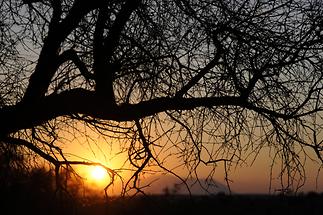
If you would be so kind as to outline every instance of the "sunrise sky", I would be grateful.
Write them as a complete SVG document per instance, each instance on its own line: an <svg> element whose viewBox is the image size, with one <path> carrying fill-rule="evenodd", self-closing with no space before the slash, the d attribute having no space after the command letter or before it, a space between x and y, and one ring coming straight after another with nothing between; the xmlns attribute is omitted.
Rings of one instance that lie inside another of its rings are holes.
<svg viewBox="0 0 323 215"><path fill-rule="evenodd" d="M277 169L279 164L274 168L272 176L270 175L271 161L270 155L268 150L264 149L263 151L252 165L248 164L236 166L237 167L231 169L229 176L232 183L230 183L230 187L233 193L237 193L248 194L253 193L268 194L271 185L271 193L274 194L276 190L280 188L280 180L278 177ZM95 162L99 162L110 168L115 169L128 168L123 164L126 159L126 154L117 154L120 150L118 144L113 144L111 145L103 141L99 136L94 136L92 145L90 142L86 141L75 140L64 146L64 150L72 160L90 160ZM306 182L299 192L308 192L312 191L319 192L323 192L323 173L319 171L319 165L315 162L308 159L305 167L306 173ZM79 174L85 179L86 183L94 189L101 191L109 181L108 176L93 176L101 173L93 172L95 167L81 166L77 166L76 169ZM160 180L156 182L157 186L151 185L151 188L147 191L155 193L162 192L166 186L171 187L174 183L174 178L167 176L161 176ZM214 180L221 184L225 185L223 166L220 164L216 170ZM210 167L201 166L198 170L198 174L202 179L206 177L211 169ZM118 195L121 187L119 178L111 190L113 195ZM146 176L146 180L150 182L156 179L157 175L153 175L149 176ZM121 175L126 178L130 176L130 172L120 172ZM176 171L181 175L185 176L185 171L180 168ZM270 183L270 178L272 179Z"/></svg>

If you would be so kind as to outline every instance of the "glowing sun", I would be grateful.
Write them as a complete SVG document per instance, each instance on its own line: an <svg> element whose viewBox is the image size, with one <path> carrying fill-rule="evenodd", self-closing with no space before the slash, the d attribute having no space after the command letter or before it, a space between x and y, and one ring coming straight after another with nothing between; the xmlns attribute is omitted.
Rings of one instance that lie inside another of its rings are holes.
<svg viewBox="0 0 323 215"><path fill-rule="evenodd" d="M102 168L104 167L98 166L94 166L96 167L91 168L90 173L90 175L93 180L100 181L104 180L107 176L107 172L106 169Z"/></svg>

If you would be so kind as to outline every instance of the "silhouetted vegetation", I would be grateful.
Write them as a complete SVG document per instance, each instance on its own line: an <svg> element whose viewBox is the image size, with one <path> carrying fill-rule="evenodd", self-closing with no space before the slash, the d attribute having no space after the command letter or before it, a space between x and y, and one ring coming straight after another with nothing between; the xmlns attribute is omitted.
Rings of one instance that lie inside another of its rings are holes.
<svg viewBox="0 0 323 215"><path fill-rule="evenodd" d="M77 180L72 178L67 171L63 171L60 176L64 183L68 177L70 179L65 187L56 188L56 176L53 171L43 168L35 168L29 171L13 170L12 168L9 175L5 178L1 177L0 195L1 209L1 214L10 214L14 215L23 214L41 214L92 215L147 215L152 213L156 215L169 214L198 214L217 213L230 215L239 214L259 215L260 214L272 215L277 214L289 214L302 215L310 212L311 215L321 215L323 211L323 194L312 192L293 195L228 195L224 193L219 193L216 195L197 195L193 196L183 195L168 192L163 195L139 195L135 197L111 197L107 199L102 196L86 196L82 195L82 184L77 182Z"/></svg>
<svg viewBox="0 0 323 215"><path fill-rule="evenodd" d="M56 176L53 171L43 168L34 168L30 170L23 170L11 169L6 171L7 175L0 178L0 190L1 214L73 214L77 207L83 201L80 201L81 197L78 193L73 192L73 187L77 186L78 190L81 187L79 183L78 186L75 182L71 183L69 187L57 187ZM59 177L66 177L67 173L62 172ZM4 172L2 168L0 172Z"/></svg>
<svg viewBox="0 0 323 215"><path fill-rule="evenodd" d="M211 196L199 196L165 195L126 197L115 197L108 200L96 197L92 199L90 204L85 204L79 196L71 196L63 198L57 196L53 190L48 191L38 186L24 187L26 185L18 187L20 189L9 188L6 193L1 190L1 203L3 206L1 210L7 214L45 214L101 215L148 215L152 213L156 215L169 214L197 214L217 213L230 215L241 214L259 215L260 214L272 215L281 214L281 215L290 214L301 215L309 213L312 215L321 215L323 211L323 194L308 194L291 196L275 195L226 195L222 194Z"/></svg>
<svg viewBox="0 0 323 215"><path fill-rule="evenodd" d="M306 161L313 160L321 166L323 162L322 115L323 103L323 5L321 0L220 0L214 1L176 0L6 0L0 2L0 150L5 149L1 156L1 176L4 189L24 175L18 172L13 175L7 168L9 163L12 168L27 169L28 175L46 174L42 172L30 172L32 166L40 160L48 162L56 173L75 165L91 165L95 163L71 159L64 150L64 145L74 141L94 145L107 144L111 146L118 145L119 153L127 157L122 169L115 169L105 166L113 181L121 171L128 171L130 176L124 179L122 195L132 192L141 193L144 189L140 180L143 174L158 171L179 176L180 169L187 174L180 179L184 182L193 177L199 177L196 170L203 166L211 167L207 179L213 180L217 167L223 167L225 182L231 183L229 172L233 167L254 162L262 151L268 148L268 158L272 164L270 171L281 184L281 188L295 193L304 185L306 177ZM34 194L40 198L52 187L35 177L32 181L40 185L41 189ZM33 184L23 187L16 181L12 188L28 193ZM25 205L32 204L31 197L22 195Z"/></svg>

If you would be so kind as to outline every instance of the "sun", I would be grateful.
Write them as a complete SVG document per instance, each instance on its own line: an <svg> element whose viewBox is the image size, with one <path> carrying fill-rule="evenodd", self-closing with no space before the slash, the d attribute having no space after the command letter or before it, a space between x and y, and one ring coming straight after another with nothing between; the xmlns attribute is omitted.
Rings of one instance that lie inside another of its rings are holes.
<svg viewBox="0 0 323 215"><path fill-rule="evenodd" d="M107 170L100 166L95 166L90 169L90 175L92 179L93 180L97 181L101 181L105 179L106 179L107 175Z"/></svg>

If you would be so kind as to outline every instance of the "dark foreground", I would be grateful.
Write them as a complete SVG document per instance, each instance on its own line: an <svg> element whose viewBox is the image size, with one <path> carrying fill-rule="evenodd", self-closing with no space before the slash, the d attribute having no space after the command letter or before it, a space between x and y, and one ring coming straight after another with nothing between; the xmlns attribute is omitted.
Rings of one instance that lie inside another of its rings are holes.
<svg viewBox="0 0 323 215"><path fill-rule="evenodd" d="M228 196L224 195L210 196L195 196L191 198L187 196L168 196L164 195L158 196L144 196L132 198L115 198L105 202L101 201L94 204L86 203L88 204L63 201L44 202L44 200L18 198L14 201L8 202L8 199L0 203L2 209L0 214L47 214L90 215L140 215L183 214L216 214L231 215L235 214L258 215L282 214L287 215L291 214L294 215L323 215L323 194L318 194L314 193L312 194L297 196L268 196L236 195Z"/></svg>
<svg viewBox="0 0 323 215"><path fill-rule="evenodd" d="M323 215L323 195L313 194L306 196L288 196L252 196L248 195L238 196L215 196L211 197L201 196L191 198L183 196L159 196L139 197L132 199L117 199L111 202L110 205L99 205L82 209L82 214L90 214L96 210L103 215L105 210L106 214L117 215L135 215L133 214L143 215L180 214L221 214L225 215L242 214L250 215L253 214L257 215L282 214L286 215L291 214L295 215L300 214Z"/></svg>

